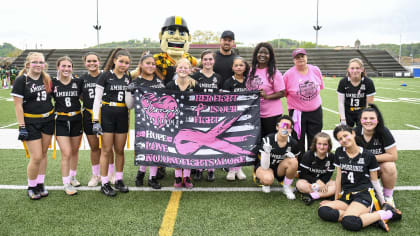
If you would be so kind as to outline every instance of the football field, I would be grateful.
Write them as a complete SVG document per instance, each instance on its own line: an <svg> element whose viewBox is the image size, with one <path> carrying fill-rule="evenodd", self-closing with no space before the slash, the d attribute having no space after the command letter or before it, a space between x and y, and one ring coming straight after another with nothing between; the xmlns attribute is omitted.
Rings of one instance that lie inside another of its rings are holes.
<svg viewBox="0 0 420 236"><path fill-rule="evenodd" d="M30 201L26 195L26 167L28 162L16 136L4 133L17 128L14 108L9 89L0 89L0 135L0 157L1 161L0 172L0 235L236 235L353 235L353 233L342 229L341 224L324 222L317 215L318 201L307 207L300 199L300 194L295 201L288 200L279 190L279 184L275 183L272 193L265 194L252 182L252 167L243 167L248 180L231 182L225 180L226 173L221 170L216 170L216 181L211 183L206 181L207 173L203 174L204 179L194 183L194 188L190 190L173 191L173 169L167 168L167 176L160 182L164 189L155 191L148 187L136 188L134 182L137 170L133 163L133 150L127 150L124 174L125 183L131 188L128 194L119 193L115 198L106 197L99 192L99 187L94 188L82 187L76 196L66 196L61 187L60 156L59 151L56 160L51 159L52 151L49 151L48 164L45 184L51 195L38 201ZM420 217L420 175L419 169L420 145L420 80L411 78L373 78L376 89L375 102L383 114L385 125L395 133L404 133L406 138L396 138L399 158L397 162L398 175L397 186L394 196L396 205L403 213L403 221L390 223L390 235L420 235L420 227L418 217ZM325 88L321 93L323 100L324 130L331 130L339 123L336 91L339 78L325 78ZM81 150L79 155L78 180L86 187L91 174L91 168L88 150ZM370 225L358 234L379 235L385 232ZM8 142L17 143L12 149L1 145ZM283 100L284 111L287 105ZM401 86L404 82L408 86Z"/></svg>

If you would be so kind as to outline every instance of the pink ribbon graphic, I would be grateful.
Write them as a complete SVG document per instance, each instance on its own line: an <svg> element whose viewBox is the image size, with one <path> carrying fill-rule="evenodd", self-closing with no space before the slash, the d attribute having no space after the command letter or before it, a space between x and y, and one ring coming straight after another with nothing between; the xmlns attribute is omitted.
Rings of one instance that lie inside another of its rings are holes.
<svg viewBox="0 0 420 236"><path fill-rule="evenodd" d="M247 139L248 135L241 137L235 137L227 138L224 140L216 138L229 128L240 116L240 115L227 122L225 120L214 127L206 133L201 131L195 130L185 129L181 129L175 137L174 140L175 145L178 152L183 155L187 155L197 151L200 147L205 146L212 148L216 150L235 155L241 155L239 154L250 155L254 155L254 153L232 144L225 140L238 141L242 141Z"/></svg>

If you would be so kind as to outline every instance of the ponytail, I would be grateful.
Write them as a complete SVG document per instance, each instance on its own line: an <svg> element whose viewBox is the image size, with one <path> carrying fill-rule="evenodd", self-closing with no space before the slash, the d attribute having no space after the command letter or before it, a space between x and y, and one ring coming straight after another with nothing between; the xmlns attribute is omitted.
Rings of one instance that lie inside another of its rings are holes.
<svg viewBox="0 0 420 236"><path fill-rule="evenodd" d="M104 69L105 73L106 71L110 71L114 69L115 68L114 59L118 58L120 56L127 56L131 59L130 52L129 54L128 50L120 48L118 48L114 50L111 55L108 59L105 65Z"/></svg>

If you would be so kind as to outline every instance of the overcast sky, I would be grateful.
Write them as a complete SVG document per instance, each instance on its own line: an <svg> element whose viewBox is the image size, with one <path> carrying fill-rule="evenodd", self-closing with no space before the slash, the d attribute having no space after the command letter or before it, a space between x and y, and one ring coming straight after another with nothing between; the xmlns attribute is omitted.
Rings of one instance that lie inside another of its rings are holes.
<svg viewBox="0 0 420 236"><path fill-rule="evenodd" d="M100 34L100 43L148 38L158 41L158 34L166 17L173 15L180 15L187 21L190 32L197 30L210 30L218 33L228 28L235 32L237 41L250 45L276 38L288 38L301 41L315 41L315 32L312 26L316 24L316 0L280 0L266 1L262 0L236 1L223 0L193 1L171 0L125 0L111 1L99 0L99 23L102 27ZM96 31L92 28L96 23L96 0L74 0L70 1L54 0L35 1L31 0L9 0L0 2L0 44L8 42L22 49L39 47L46 48L82 48L96 45ZM319 25L323 26L319 33L319 44L334 46L353 45L357 38L363 44L393 43L400 44L400 34L402 43L420 42L420 21L418 17L420 10L420 0L319 0Z"/></svg>

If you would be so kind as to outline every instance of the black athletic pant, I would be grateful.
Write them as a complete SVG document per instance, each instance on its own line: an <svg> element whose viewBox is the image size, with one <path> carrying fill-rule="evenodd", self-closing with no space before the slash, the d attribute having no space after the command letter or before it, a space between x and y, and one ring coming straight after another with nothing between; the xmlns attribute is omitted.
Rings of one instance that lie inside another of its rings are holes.
<svg viewBox="0 0 420 236"><path fill-rule="evenodd" d="M297 136L296 132L293 132L293 137L297 140L298 140L298 145L302 156L304 152L305 154L305 136L306 134L308 148L308 150L310 146L314 137L317 133L322 131L323 125L323 121L322 106L320 106L320 107L313 111L307 112L302 112L301 117L301 136L299 140ZM289 114L292 118L294 110L289 110Z"/></svg>

